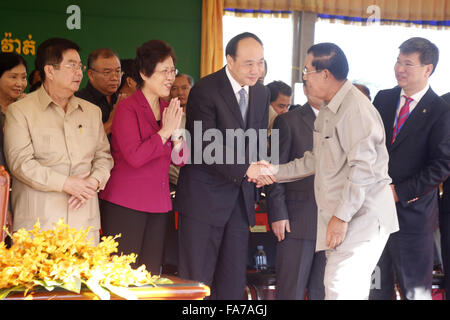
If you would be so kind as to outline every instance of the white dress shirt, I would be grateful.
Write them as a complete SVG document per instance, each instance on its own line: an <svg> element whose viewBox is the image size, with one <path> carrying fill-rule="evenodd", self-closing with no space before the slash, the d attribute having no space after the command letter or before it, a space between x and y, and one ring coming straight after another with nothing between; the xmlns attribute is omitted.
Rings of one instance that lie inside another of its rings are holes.
<svg viewBox="0 0 450 320"><path fill-rule="evenodd" d="M247 106L248 108L248 104L249 98L248 100L249 91L249 87L248 85L242 86L234 79L229 70L227 65L226 69L226 73L228 78L230 81L232 88L237 100L237 101L239 105L240 97L239 91L243 88L245 89L246 93L246 100Z"/></svg>
<svg viewBox="0 0 450 320"><path fill-rule="evenodd" d="M426 93L430 87L428 81L426 85L423 89L409 97L410 98L414 100L410 102L409 108L409 115L412 112L422 98ZM396 117L394 122L394 126L395 128L400 111L401 107L405 104L405 98L406 94L402 88L400 95L400 99L398 107L397 106Z"/></svg>

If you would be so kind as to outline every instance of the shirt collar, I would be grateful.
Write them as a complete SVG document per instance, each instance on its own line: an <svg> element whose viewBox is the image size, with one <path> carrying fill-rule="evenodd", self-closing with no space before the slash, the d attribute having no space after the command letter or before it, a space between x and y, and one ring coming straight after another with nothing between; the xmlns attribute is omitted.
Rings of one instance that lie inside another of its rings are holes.
<svg viewBox="0 0 450 320"><path fill-rule="evenodd" d="M328 104L327 106L332 112L337 113L338 110L341 104L348 92L353 86L351 82L347 80L345 80L345 82Z"/></svg>
<svg viewBox="0 0 450 320"><path fill-rule="evenodd" d="M319 113L319 110L308 104L310 108L311 108L314 113L316 117L316 119Z"/></svg>
<svg viewBox="0 0 450 320"><path fill-rule="evenodd" d="M44 87L44 85L42 85L37 91L38 99L40 103L41 108L43 111L47 109L47 107L51 105L52 103L56 105L56 104L52 99L47 92ZM80 107L82 111L84 111L82 105L78 103L77 98L73 95L69 100L66 110L70 112L71 110L75 110L76 108Z"/></svg>
<svg viewBox="0 0 450 320"><path fill-rule="evenodd" d="M233 91L236 95L242 88L244 88L248 96L249 91L249 87L248 85L242 86L234 79L229 70L227 65L225 69L226 69L226 73L229 80L233 89Z"/></svg>
<svg viewBox="0 0 450 320"><path fill-rule="evenodd" d="M409 97L412 99L417 103L419 102L426 93L430 87L429 83L427 82L426 86L423 89ZM407 96L402 88L400 95L400 97L403 97L403 95Z"/></svg>
<svg viewBox="0 0 450 320"><path fill-rule="evenodd" d="M99 91L94 87L90 81L89 80L86 86L86 90L88 90L94 98L95 100L99 102L103 100L107 103L106 96ZM114 105L116 103L118 95L117 91L116 93L112 94L111 97L111 104Z"/></svg>

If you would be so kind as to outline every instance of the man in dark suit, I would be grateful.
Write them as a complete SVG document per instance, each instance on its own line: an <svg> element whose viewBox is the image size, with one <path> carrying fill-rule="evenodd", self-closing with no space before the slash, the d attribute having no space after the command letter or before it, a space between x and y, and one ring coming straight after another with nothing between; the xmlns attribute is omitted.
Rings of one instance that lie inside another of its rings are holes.
<svg viewBox="0 0 450 320"><path fill-rule="evenodd" d="M257 81L264 67L264 54L261 40L252 33L243 33L231 39L226 48L227 66L220 70L199 80L191 90L188 100L186 120L186 128L192 138L191 164L184 166L180 172L175 207L180 214L179 237L179 273L180 277L204 282L212 288L211 299L242 299L246 283L246 272L249 226L255 225L255 203L257 194L255 185L246 180L251 161L257 161L257 151L253 149L263 140L264 150L267 136L268 111L270 96L268 89ZM243 137L243 131L250 133L248 137ZM238 137L242 132L242 140Z"/></svg>
<svg viewBox="0 0 450 320"><path fill-rule="evenodd" d="M403 297L407 299L431 299L434 240L433 233L437 224L438 213L437 188L441 182L447 178L450 172L450 107L429 87L428 79L435 69L438 61L438 48L428 40L421 38L412 38L402 43L394 69L398 87L380 91L375 98L373 103L378 110L383 120L386 132L386 142L390 158L389 165L389 174L393 181L391 185L396 203L400 231L391 235L378 264L381 287L371 290L371 299L392 299L395 273Z"/></svg>
<svg viewBox="0 0 450 320"><path fill-rule="evenodd" d="M314 175L301 180L283 184L275 184L268 186L267 191L268 195L267 199L269 220L273 231L278 240L276 253L276 297L280 300L302 300L305 296L305 289L308 289L308 300L323 300L325 296L324 282L325 258L325 251L315 252L317 227L317 207L314 194ZM314 122L323 101L307 94L306 86L302 86L309 101L304 105L288 113L281 114L275 118L273 129L279 129L279 163L286 163L302 156L307 151L311 151L313 147L313 136Z"/></svg>
<svg viewBox="0 0 450 320"><path fill-rule="evenodd" d="M443 184L443 191L440 204L440 209L439 222L441 238L441 246L442 258L444 274L444 282L445 294L446 300L450 300L450 179L447 179ZM441 97L450 105L450 92Z"/></svg>

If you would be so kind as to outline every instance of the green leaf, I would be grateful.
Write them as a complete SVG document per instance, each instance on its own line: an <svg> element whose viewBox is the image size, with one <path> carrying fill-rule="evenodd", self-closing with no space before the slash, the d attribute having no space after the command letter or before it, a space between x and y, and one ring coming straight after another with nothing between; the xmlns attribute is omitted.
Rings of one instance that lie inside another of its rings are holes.
<svg viewBox="0 0 450 320"><path fill-rule="evenodd" d="M109 291L105 289L101 286L99 285L98 281L95 277L91 277L88 281L83 281L84 284L95 294L102 300L110 300L110 295Z"/></svg>
<svg viewBox="0 0 450 320"><path fill-rule="evenodd" d="M160 278L162 277L159 278L154 280L154 283L158 285L159 284L172 284L173 282L173 281L167 278Z"/></svg>
<svg viewBox="0 0 450 320"><path fill-rule="evenodd" d="M62 282L61 283L59 286L69 291L75 292L76 293L80 293L81 289L81 281L80 277L72 275L72 276L66 279L66 281Z"/></svg>
<svg viewBox="0 0 450 320"><path fill-rule="evenodd" d="M33 283L40 286L44 287L47 291L51 291L54 290L55 286L56 286L60 285L54 281L36 280L33 280Z"/></svg>
<svg viewBox="0 0 450 320"><path fill-rule="evenodd" d="M25 286L13 286L15 287L4 288L0 289L0 300L4 299L12 292L19 292L27 290Z"/></svg>

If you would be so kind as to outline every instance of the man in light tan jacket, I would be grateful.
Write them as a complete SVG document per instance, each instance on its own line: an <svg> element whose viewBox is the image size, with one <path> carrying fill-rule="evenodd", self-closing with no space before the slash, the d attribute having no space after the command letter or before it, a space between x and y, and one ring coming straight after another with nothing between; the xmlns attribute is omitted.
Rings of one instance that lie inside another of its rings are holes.
<svg viewBox="0 0 450 320"><path fill-rule="evenodd" d="M84 67L81 62L78 45L66 39L54 38L42 42L37 51L36 65L43 79L42 87L9 107L6 115L4 147L5 155L12 177L12 192L11 197L14 216L13 230L21 228L31 229L38 219L42 230L52 229L55 222L62 218L72 227L77 229L91 227L90 236L97 244L99 240L100 218L97 192L103 188L108 180L113 163L107 138L103 129L100 109L95 105L74 96L82 80Z"/></svg>
<svg viewBox="0 0 450 320"><path fill-rule="evenodd" d="M290 182L315 174L314 186L318 212L316 251L325 250L327 258L324 283L326 292L326 299L368 299L372 273L387 241L389 234L398 231L398 223L393 193L390 186L391 180L388 174L388 153L386 149L384 127L380 116L368 99L346 79L348 72L347 58L339 47L330 43L323 43L312 46L308 51L303 76L309 93L325 101L314 124L312 152L306 152L303 157L277 167L266 164L273 175L263 176L262 168L254 164L249 179L261 185L276 182Z"/></svg>

